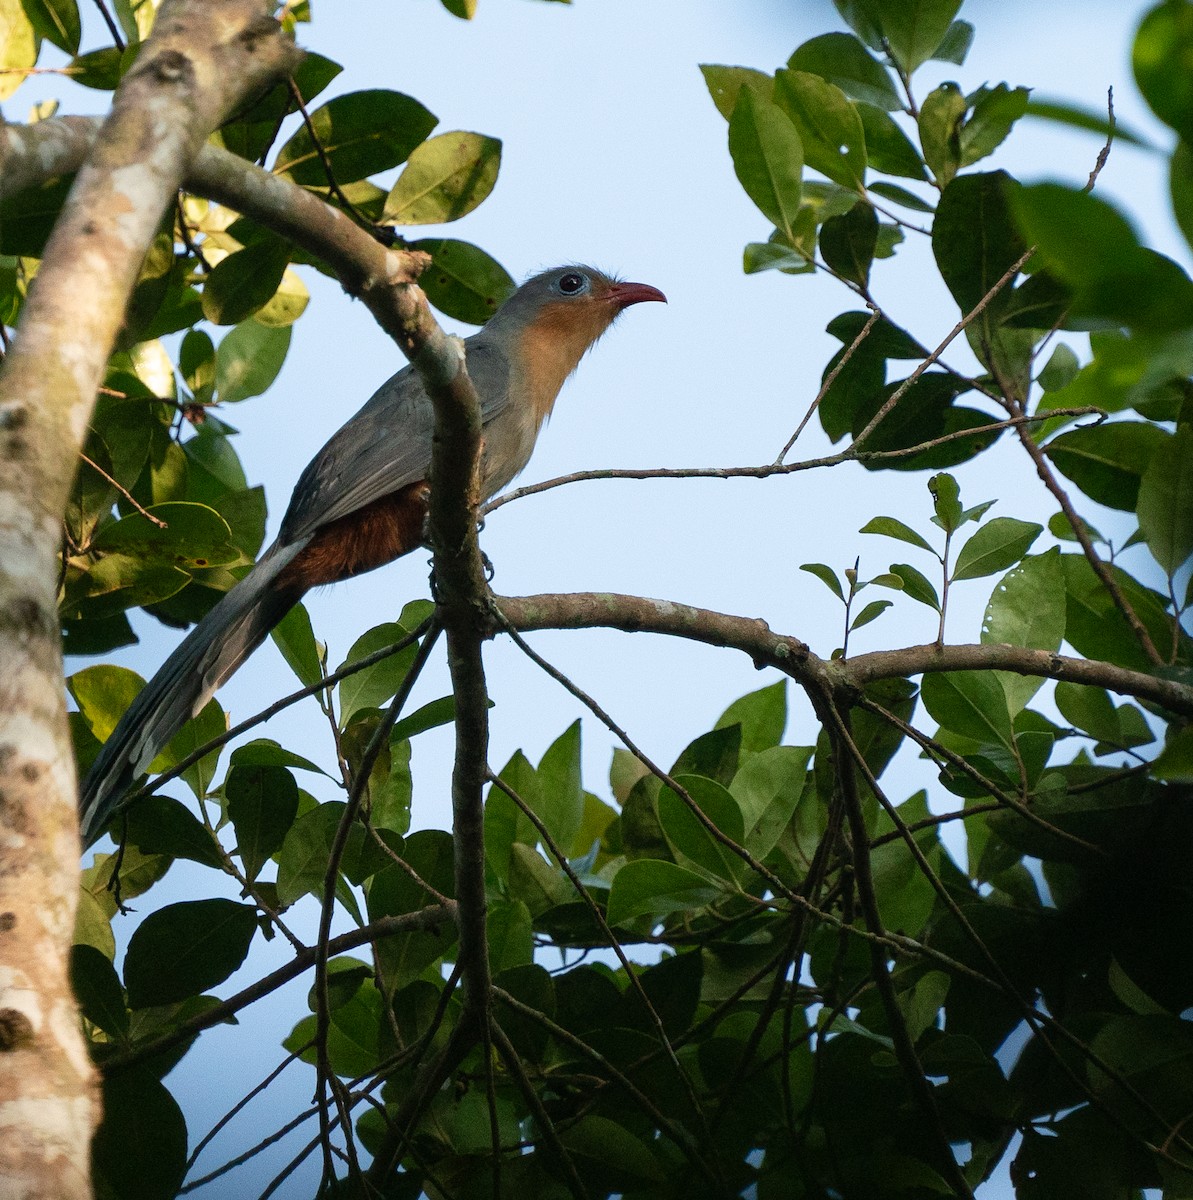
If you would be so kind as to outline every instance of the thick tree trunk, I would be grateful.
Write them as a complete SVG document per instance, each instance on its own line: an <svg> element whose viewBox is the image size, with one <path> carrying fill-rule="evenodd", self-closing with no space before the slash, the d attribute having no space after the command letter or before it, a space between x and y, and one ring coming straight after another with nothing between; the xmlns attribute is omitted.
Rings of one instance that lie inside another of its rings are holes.
<svg viewBox="0 0 1193 1200"><path fill-rule="evenodd" d="M211 131L241 99L292 67L298 53L282 35L266 0L165 0L155 30L114 98L113 109L74 187L47 250L10 353L0 373L0 1196L90 1197L89 1143L100 1116L93 1072L80 1028L67 973L78 885L78 846L73 756L66 718L57 614L58 555L62 513L98 386L147 248L188 167Z"/></svg>

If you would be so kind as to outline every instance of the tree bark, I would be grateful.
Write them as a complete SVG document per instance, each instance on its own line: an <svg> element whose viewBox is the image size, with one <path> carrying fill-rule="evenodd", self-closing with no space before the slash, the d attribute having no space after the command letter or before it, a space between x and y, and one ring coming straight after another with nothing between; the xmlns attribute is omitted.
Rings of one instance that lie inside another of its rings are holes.
<svg viewBox="0 0 1193 1200"><path fill-rule="evenodd" d="M94 1075L81 1031L67 972L78 888L78 845L73 755L65 708L57 607L58 556L62 516L95 396L145 254L190 163L208 136L243 98L293 67L299 52L282 34L266 0L164 0L151 36L114 96L113 108L77 178L46 252L0 381L0 963L0 1195L86 1197L91 1195L88 1147L100 1116Z"/></svg>

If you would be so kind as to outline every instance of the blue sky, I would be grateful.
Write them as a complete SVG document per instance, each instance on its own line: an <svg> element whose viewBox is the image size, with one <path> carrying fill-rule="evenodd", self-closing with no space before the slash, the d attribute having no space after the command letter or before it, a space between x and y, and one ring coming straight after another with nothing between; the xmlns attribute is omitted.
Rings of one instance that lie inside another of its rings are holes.
<svg viewBox="0 0 1193 1200"><path fill-rule="evenodd" d="M586 261L663 288L671 303L633 308L584 363L564 393L522 483L586 467L754 464L773 460L816 392L822 367L837 345L823 330L850 298L830 280L741 272L741 248L770 231L732 175L723 122L708 97L697 64L715 62L775 69L802 40L841 26L830 4L751 0L581 0L570 6L526 0L481 0L475 22L458 22L432 0L314 0L315 22L301 31L301 42L346 65L329 93L385 86L413 94L440 117L439 131L469 129L503 138L504 157L496 192L479 210L445 232L481 244L518 278L563 261ZM931 507L922 475L869 475L858 468L765 481L591 482L521 501L494 514L482 536L499 592L602 590L638 592L763 618L826 654L839 643L839 609L820 583L797 568L809 560L845 567L860 552L863 576L887 569L891 549L856 531L879 512L922 526ZM402 361L364 309L309 272L313 300L272 392L221 414L243 431L239 449L251 480L266 484L274 532L294 481L314 451ZM917 78L920 95L947 77L970 89L1003 80L1099 109L1113 85L1120 119L1167 142L1141 104L1129 76L1129 36L1143 8L1096 1L1048 5L972 0L962 12L978 29L966 67L931 64ZM739 695L773 681L738 655L638 635L538 634L534 646L600 700L656 760L667 762ZM302 985L246 1014L240 1029L214 1031L170 1079L197 1137L277 1060L278 1037L304 1011ZM581 710L510 645L488 650L495 767L519 747L536 760ZM310 598L315 627L338 663L358 634L426 592L426 555L415 554L389 568ZM934 345L958 318L922 243L875 267L879 301L924 343ZM1099 181L1099 193L1127 205L1156 247L1188 261L1168 212L1160 160L1119 143ZM1097 139L1026 120L988 165L1006 167L1025 179L1085 180L1100 145ZM999 496L995 514L1045 521L1054 508L1010 442L959 474L968 503ZM446 825L450 742L445 732L418 739L414 759L416 827ZM279 654L268 644L220 695L238 720L295 685ZM905 601L857 636L855 650L930 640L935 631L931 613ZM313 704L265 731L330 766L333 749ZM990 581L959 586L949 636L975 641ZM20 119L31 100L61 94L64 111L95 110L95 92L74 101L60 80L40 78L8 101L8 119ZM585 786L605 794L611 740L585 719ZM141 643L120 660L149 675L177 636L146 619ZM282 1159L276 1156L203 1193L254 1196ZM285 1077L268 1108L307 1102L313 1075L305 1070ZM417 705L447 691L444 671L429 671L412 702ZM794 452L802 458L825 452L826 440L810 427ZM810 739L807 712L793 703L792 740ZM255 1140L272 1123L263 1106L244 1137ZM262 951L255 973L283 952L276 944ZM235 1137L219 1144L221 1156L246 1145Z"/></svg>

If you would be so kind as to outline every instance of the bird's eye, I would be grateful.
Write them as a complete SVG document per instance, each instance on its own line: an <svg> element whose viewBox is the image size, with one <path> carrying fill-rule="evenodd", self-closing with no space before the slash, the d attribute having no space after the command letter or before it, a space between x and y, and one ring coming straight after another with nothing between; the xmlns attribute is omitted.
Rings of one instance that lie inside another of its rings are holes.
<svg viewBox="0 0 1193 1200"><path fill-rule="evenodd" d="M587 282L584 276L576 272L570 272L560 277L557 285L560 292L569 296L578 294L585 289Z"/></svg>

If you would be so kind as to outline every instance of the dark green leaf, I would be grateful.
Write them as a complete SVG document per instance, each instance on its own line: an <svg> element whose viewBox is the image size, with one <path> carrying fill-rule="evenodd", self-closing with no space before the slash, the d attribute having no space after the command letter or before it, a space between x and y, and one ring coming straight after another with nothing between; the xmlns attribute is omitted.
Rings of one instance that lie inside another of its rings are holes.
<svg viewBox="0 0 1193 1200"><path fill-rule="evenodd" d="M741 860L717 840L691 809L683 797L667 786L658 792L656 806L660 827L677 861L715 880L732 881L742 870ZM743 815L731 793L719 784L699 776L681 775L675 780L688 794L689 798L712 824L739 845L744 838Z"/></svg>
<svg viewBox="0 0 1193 1200"><path fill-rule="evenodd" d="M1040 372L1037 380L1044 391L1056 391L1071 383L1080 369L1080 364L1074 351L1065 343L1058 343L1044 368Z"/></svg>
<svg viewBox="0 0 1193 1200"><path fill-rule="evenodd" d="M1193 429L1182 424L1172 437L1164 440L1154 449L1140 482L1136 508L1141 530L1155 559L1170 577L1176 574L1193 553Z"/></svg>
<svg viewBox="0 0 1193 1200"><path fill-rule="evenodd" d="M1144 422L1120 421L1073 430L1053 438L1044 450L1060 472L1075 483L1087 495L1104 505L1123 511L1136 509L1142 479L1153 457L1170 436L1156 426Z"/></svg>
<svg viewBox="0 0 1193 1200"><path fill-rule="evenodd" d="M348 183L398 166L427 138L437 123L437 118L415 99L398 92L381 89L374 89L340 95L311 114L311 124L338 184ZM282 148L278 155L274 170L287 173L295 183L323 188L328 185L327 173L305 124Z"/></svg>
<svg viewBox="0 0 1193 1200"><path fill-rule="evenodd" d="M76 0L21 0L25 13L38 35L44 38L69 55L78 53L81 35L81 22Z"/></svg>
<svg viewBox="0 0 1193 1200"><path fill-rule="evenodd" d="M878 220L873 208L863 201L859 201L846 214L830 218L822 225L820 235L820 249L826 264L839 275L864 287L868 284L869 272L874 255L878 230Z"/></svg>
<svg viewBox="0 0 1193 1200"><path fill-rule="evenodd" d="M1074 314L1107 319L1137 329L1164 333L1193 326L1193 282L1175 262L1142 246L1127 220L1106 201L1078 189L1047 183L1016 189L1011 198L1018 221L1027 238L1037 246L1039 257L1050 273L1074 291Z"/></svg>
<svg viewBox="0 0 1193 1200"><path fill-rule="evenodd" d="M720 889L710 884L704 876L673 863L648 859L640 859L626 864L614 875L608 901L607 918L610 924L616 926L642 916L662 917L674 912L701 910L720 895Z"/></svg>
<svg viewBox="0 0 1193 1200"><path fill-rule="evenodd" d="M871 104L858 102L855 107L863 126L867 162L872 169L888 174L919 180L927 179L927 174L921 156L899 125L885 112ZM921 211L932 211L931 206L902 189L889 184L871 184L869 189L880 194L890 194L897 202L906 204Z"/></svg>
<svg viewBox="0 0 1193 1200"><path fill-rule="evenodd" d="M933 205L923 200L908 190L896 185L882 181L870 183L868 190L874 194L917 212L930 213L935 211Z"/></svg>
<svg viewBox="0 0 1193 1200"><path fill-rule="evenodd" d="M533 959L533 929L530 911L520 900L502 900L489 903L486 926L491 971L496 975L505 970L530 964Z"/></svg>
<svg viewBox="0 0 1193 1200"><path fill-rule="evenodd" d="M420 285L433 305L446 315L473 324L482 325L515 289L514 281L501 265L480 248L466 242L450 239L429 239L411 243L410 249L424 251L432 255L432 265L420 278Z"/></svg>
<svg viewBox="0 0 1193 1200"><path fill-rule="evenodd" d="M862 6L880 28L890 48L891 55L909 75L935 54L950 33L954 19L961 5L961 0L863 0Z"/></svg>
<svg viewBox="0 0 1193 1200"><path fill-rule="evenodd" d="M785 65L792 70L815 74L838 87L849 97L886 110L901 108L901 99L890 74L867 50L859 39L849 34L834 32L815 37L798 47Z"/></svg>
<svg viewBox="0 0 1193 1200"><path fill-rule="evenodd" d="M205 279L202 295L203 315L216 325L237 325L267 304L277 291L290 260L290 246L280 238L268 238L248 246L222 259Z"/></svg>
<svg viewBox="0 0 1193 1200"><path fill-rule="evenodd" d="M1193 246L1193 151L1188 143L1180 141L1171 155L1169 177L1169 193L1175 218L1185 238L1187 244Z"/></svg>
<svg viewBox="0 0 1193 1200"><path fill-rule="evenodd" d="M863 185L866 165L865 137L860 116L841 89L814 74L780 67L775 76L775 102L790 118L798 132L806 165L847 189L858 189Z"/></svg>
<svg viewBox="0 0 1193 1200"><path fill-rule="evenodd" d="M299 797L297 783L289 770L282 766L268 765L234 765L229 772L225 786L227 810L236 832L238 853L244 865L246 877L253 882L262 867L279 849L297 814Z"/></svg>
<svg viewBox="0 0 1193 1200"><path fill-rule="evenodd" d="M1004 570L1019 561L1042 531L1042 526L1006 517L997 517L982 526L972 535L959 552L952 575L954 581L977 578Z"/></svg>
<svg viewBox="0 0 1193 1200"><path fill-rule="evenodd" d="M172 904L148 915L132 934L125 959L124 979L132 1009L173 1003L197 995L227 979L244 961L258 924L254 907L219 898Z"/></svg>
<svg viewBox="0 0 1193 1200"><path fill-rule="evenodd" d="M128 808L125 815L127 842L146 855L164 855L174 858L185 858L213 868L222 868L224 861L215 837L196 817L177 800L162 795L148 795Z"/></svg>
<svg viewBox="0 0 1193 1200"><path fill-rule="evenodd" d="M921 691L923 702L930 715L944 728L983 744L1001 744L1009 749L1014 746L1014 735L1006 698L996 676L987 672L947 672L924 675Z"/></svg>
<svg viewBox="0 0 1193 1200"><path fill-rule="evenodd" d="M810 273L815 269L812 263L796 250L776 242L748 243L743 252L743 273L753 274L772 269L777 269L790 274L803 274Z"/></svg>
<svg viewBox="0 0 1193 1200"><path fill-rule="evenodd" d="M176 1101L148 1067L142 1066L104 1077L102 1099L104 1118L91 1148L91 1163L98 1194L126 1200L170 1200L176 1195L186 1173L187 1131L184 1116Z"/></svg>
<svg viewBox="0 0 1193 1200"><path fill-rule="evenodd" d="M581 780L581 727L578 719L550 746L543 756L536 773L540 789L540 802L537 808L537 814L557 844L570 854L582 822L584 806L584 796Z"/></svg>
<svg viewBox="0 0 1193 1200"><path fill-rule="evenodd" d="M75 56L70 65L72 80L82 86L98 90L113 91L119 83L128 62L124 53L118 47L107 47Z"/></svg>
<svg viewBox="0 0 1193 1200"><path fill-rule="evenodd" d="M0 253L17 256L42 257L46 241L57 220L74 179L73 175L49 180L39 186L23 189L0 200Z"/></svg>
<svg viewBox="0 0 1193 1200"><path fill-rule="evenodd" d="M750 88L741 88L729 124L729 147L738 179L746 193L764 215L790 239L800 206L803 159L803 149L799 135L786 115L774 104L753 92Z"/></svg>
<svg viewBox="0 0 1193 1200"><path fill-rule="evenodd" d="M72 986L84 1017L113 1038L124 1038L129 1028L129 1018L120 981L109 958L91 945L74 944L71 950L70 970Z"/></svg>

